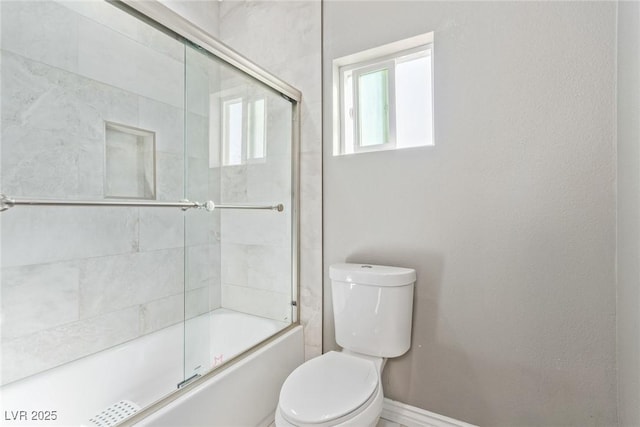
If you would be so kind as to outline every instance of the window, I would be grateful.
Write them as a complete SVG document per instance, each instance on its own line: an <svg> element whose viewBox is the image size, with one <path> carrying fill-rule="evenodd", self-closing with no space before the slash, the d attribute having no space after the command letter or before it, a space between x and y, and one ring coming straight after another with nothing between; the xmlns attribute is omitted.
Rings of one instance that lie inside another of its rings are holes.
<svg viewBox="0 0 640 427"><path fill-rule="evenodd" d="M229 98L222 101L222 121L223 125L222 164L226 166L239 165L249 162L261 160L266 158L266 100L262 98L249 99L239 98Z"/></svg>
<svg viewBox="0 0 640 427"><path fill-rule="evenodd" d="M384 150L433 145L433 36L432 32L419 36L334 60L334 91L337 95L334 104L334 155L349 154L379 150Z"/></svg>

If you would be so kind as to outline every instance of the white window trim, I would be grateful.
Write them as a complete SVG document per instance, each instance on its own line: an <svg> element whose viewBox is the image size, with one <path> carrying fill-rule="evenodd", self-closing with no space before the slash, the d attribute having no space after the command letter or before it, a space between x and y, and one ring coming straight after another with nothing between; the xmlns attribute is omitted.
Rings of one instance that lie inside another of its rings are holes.
<svg viewBox="0 0 640 427"><path fill-rule="evenodd" d="M391 60L401 62L413 59L418 56L427 55L434 56L434 33L430 32L406 39L391 43L339 58L333 60L333 88L332 92L333 98L333 155L339 155L348 154L345 145L345 124L343 119L344 115L343 95L345 88L344 75L348 71ZM365 149L356 151L357 141L354 129L354 152L386 150L393 148L388 145L369 146ZM433 82L434 73L432 60L431 86L435 93ZM434 141L434 135L435 123L432 130L432 141ZM395 145L395 113L394 115L394 141ZM354 96L353 102L354 106L358 103ZM432 112L434 97L432 97ZM353 126L357 125L353 119ZM393 106L395 110L395 101Z"/></svg>
<svg viewBox="0 0 640 427"><path fill-rule="evenodd" d="M352 72L353 86L353 104L354 128L353 132L354 136L354 152L363 152L390 149L394 148L396 144L395 107L395 61L386 61L384 62L376 63L366 67L356 69ZM358 110L359 106L359 102L355 102L359 99L359 76L365 74L386 69L388 74L387 91L388 109L387 113L388 127L388 138L387 143L368 146L361 145L360 128L360 121L361 117Z"/></svg>
<svg viewBox="0 0 640 427"><path fill-rule="evenodd" d="M229 94L221 98L221 142L220 146L221 156L221 166L225 167L230 166L239 166L252 163L262 163L266 162L267 154L267 125L268 105L267 98L260 96L246 96ZM249 146L250 106L254 103L260 100L264 101L264 113L265 119L263 123L263 157L249 157ZM241 141L241 158L239 164L230 164L228 148L229 148L228 109L228 105L240 102L242 108Z"/></svg>
<svg viewBox="0 0 640 427"><path fill-rule="evenodd" d="M246 105L248 122L246 127L247 135L246 141L244 141L244 145L246 145L247 155L245 159L247 163L262 163L266 161L267 153L267 128L268 106L267 99L264 97L257 96L259 97L253 97L249 99ZM249 137L250 130L253 130L254 125L250 120L256 120L251 109L257 101L263 101L263 109L262 138L262 147L263 157L250 157L248 156L253 155L256 153L251 153Z"/></svg>
<svg viewBox="0 0 640 427"><path fill-rule="evenodd" d="M245 159L245 150L246 150L244 141L245 139L246 118L244 112L244 101L242 97L234 96L229 96L229 97L222 99L222 142L221 146L222 156L222 166L237 166L242 164L242 159ZM229 157L229 134L230 130L228 127L229 122L228 117L228 113L229 105L240 103L242 109L241 140L241 155L239 164L231 164Z"/></svg>

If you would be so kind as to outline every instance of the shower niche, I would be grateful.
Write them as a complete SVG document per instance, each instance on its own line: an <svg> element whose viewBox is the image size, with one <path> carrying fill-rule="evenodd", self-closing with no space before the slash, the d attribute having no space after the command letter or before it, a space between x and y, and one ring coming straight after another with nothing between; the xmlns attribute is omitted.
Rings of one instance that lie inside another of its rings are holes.
<svg viewBox="0 0 640 427"><path fill-rule="evenodd" d="M155 188L155 132L136 128L116 123L105 122L105 198L114 198L155 199L156 195Z"/></svg>

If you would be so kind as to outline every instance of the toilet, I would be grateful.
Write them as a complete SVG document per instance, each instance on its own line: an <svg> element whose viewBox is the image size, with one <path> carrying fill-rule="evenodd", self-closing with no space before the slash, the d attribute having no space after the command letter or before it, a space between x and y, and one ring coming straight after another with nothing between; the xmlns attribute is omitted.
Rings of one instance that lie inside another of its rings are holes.
<svg viewBox="0 0 640 427"><path fill-rule="evenodd" d="M387 358L400 356L410 349L413 292L416 274L414 269L387 266L343 263L330 266L330 271L336 342L344 349L339 352L331 351L306 362L294 370L285 381L281 389L275 420L276 427L376 426L382 411L383 395L381 376Z"/></svg>

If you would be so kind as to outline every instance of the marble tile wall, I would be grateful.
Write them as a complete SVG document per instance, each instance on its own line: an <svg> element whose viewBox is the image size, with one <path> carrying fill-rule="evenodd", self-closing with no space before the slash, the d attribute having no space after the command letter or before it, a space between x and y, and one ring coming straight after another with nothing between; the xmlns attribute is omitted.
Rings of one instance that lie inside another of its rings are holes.
<svg viewBox="0 0 640 427"><path fill-rule="evenodd" d="M157 330L220 306L280 320L290 320L290 260L289 117L286 108L269 108L269 122L283 124L267 128L269 155L266 161L238 167L221 167L215 164L216 135L210 135L210 129L220 129L219 112L209 97L230 89L220 83L220 66L188 50L185 82L185 47L101 1L2 2L2 150L1 167L2 191L15 197L98 198L104 197L104 120L156 132L156 183L158 200L219 200L223 202L285 202L285 213L237 213L189 211L186 217L182 211L128 208L17 208L2 215L2 380L4 384ZM302 320L307 332L307 358L320 353L321 297L320 99L319 54L320 3L315 2L291 2L291 9L265 3L254 11L274 18L256 29L264 32L263 41L281 19L296 19L293 38L280 32L265 52L241 52L303 90L302 183ZM243 20L243 8L256 6L248 1L228 21L205 28L213 34ZM288 104L272 94L271 106ZM207 19L218 21L217 5ZM266 52L279 54L261 61Z"/></svg>
<svg viewBox="0 0 640 427"><path fill-rule="evenodd" d="M220 169L210 167L210 129L217 129L211 123L217 119L217 112L211 109L208 95L219 87L219 66L208 57L195 49L188 47L185 52L186 64L185 70L186 78L185 82L187 118L185 130L186 134L186 144L185 149L187 157L186 195L189 200L201 201L212 200L217 202L220 198ZM220 261L220 230L221 216L220 212L211 213L198 210L188 217L185 226L185 241L188 248L187 256L185 305L187 318L191 318L221 306ZM189 333L185 338L187 347L194 347L204 338Z"/></svg>
<svg viewBox="0 0 640 427"><path fill-rule="evenodd" d="M1 169L2 191L14 197L41 197L69 199L100 199L104 196L105 120L156 132L157 199L176 201L186 196L194 201L216 196L220 178L209 176L207 114L195 103L186 103L189 146L184 145L184 46L102 1L23 1L2 3L2 71L2 148ZM6 383L144 335L221 305L219 215L205 212L135 208L102 208L18 207L2 214L1 310L3 314L2 331L2 383ZM189 169L185 180L185 152Z"/></svg>
<svg viewBox="0 0 640 427"><path fill-rule="evenodd" d="M254 62L301 90L303 94L301 117L301 217L300 319L305 329L305 357L309 359L322 353L322 174L321 107L321 4L319 0L271 2L256 1L220 2L219 34L221 40ZM225 292L223 287L223 304L236 296ZM251 245L246 245L227 250L251 251ZM256 301L264 295L257 292L250 300Z"/></svg>
<svg viewBox="0 0 640 427"><path fill-rule="evenodd" d="M220 97L237 96L247 99L261 98L265 100L266 110L266 157L259 159L243 160L241 165L220 165L221 203L272 204L283 203L286 209L280 213L272 211L234 211L221 213L221 261L222 307L290 323L292 319L291 290L292 231L291 226L291 103L257 83L245 78L239 78L235 71L226 70L219 93Z"/></svg>

